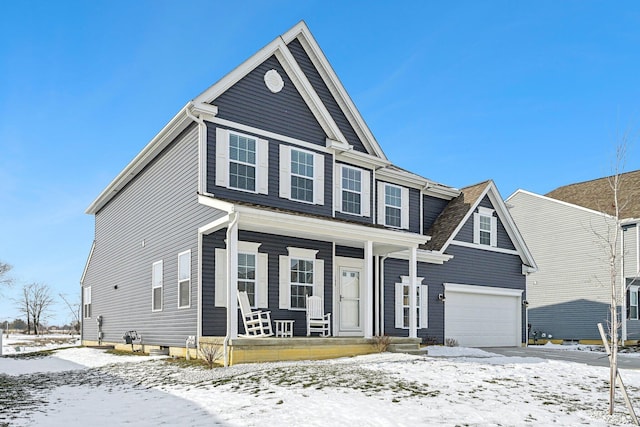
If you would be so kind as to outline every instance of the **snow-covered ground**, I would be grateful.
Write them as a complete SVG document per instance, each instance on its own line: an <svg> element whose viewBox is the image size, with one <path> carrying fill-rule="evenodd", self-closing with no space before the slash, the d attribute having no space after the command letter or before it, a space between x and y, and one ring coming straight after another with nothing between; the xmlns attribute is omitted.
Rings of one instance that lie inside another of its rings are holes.
<svg viewBox="0 0 640 427"><path fill-rule="evenodd" d="M502 425L631 425L623 403L619 400L614 417L606 416L608 369L567 362L499 356L479 349L430 347L428 357L386 353L333 360L255 364L208 370L204 368L173 363L159 357L111 355L101 350L82 348L61 349L49 356L38 358L0 357L0 426L108 426L128 424L139 426L175 425L188 426L259 426L282 425L327 426ZM640 371L621 371L632 400L640 402Z"/></svg>

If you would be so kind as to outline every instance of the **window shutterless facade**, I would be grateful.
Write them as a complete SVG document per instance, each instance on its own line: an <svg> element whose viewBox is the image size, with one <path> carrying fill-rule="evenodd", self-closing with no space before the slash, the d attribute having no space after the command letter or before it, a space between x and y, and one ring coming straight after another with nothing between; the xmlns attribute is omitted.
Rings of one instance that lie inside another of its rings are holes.
<svg viewBox="0 0 640 427"><path fill-rule="evenodd" d="M91 316L91 287L86 287L84 288L83 289L83 317L86 318L90 318Z"/></svg>
<svg viewBox="0 0 640 427"><path fill-rule="evenodd" d="M638 320L640 316L639 309L638 292L640 285L638 285L638 279L630 278L626 278L627 294L627 318L630 320Z"/></svg>
<svg viewBox="0 0 640 427"><path fill-rule="evenodd" d="M152 311L161 311L163 306L163 261L158 261L153 263L152 268Z"/></svg>
<svg viewBox="0 0 640 427"><path fill-rule="evenodd" d="M191 251L189 250L178 254L178 308L186 308L190 306L191 270Z"/></svg>

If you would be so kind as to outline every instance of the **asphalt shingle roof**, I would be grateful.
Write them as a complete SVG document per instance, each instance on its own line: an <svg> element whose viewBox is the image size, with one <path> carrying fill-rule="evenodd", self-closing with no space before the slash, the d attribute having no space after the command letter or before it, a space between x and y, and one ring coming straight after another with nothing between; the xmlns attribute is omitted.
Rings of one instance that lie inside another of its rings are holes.
<svg viewBox="0 0 640 427"><path fill-rule="evenodd" d="M611 177L605 177L589 181L562 186L545 195L551 198L609 214L614 216L614 195L611 183ZM620 219L640 217L640 170L624 173L619 175L620 181L618 188L618 201L620 209Z"/></svg>

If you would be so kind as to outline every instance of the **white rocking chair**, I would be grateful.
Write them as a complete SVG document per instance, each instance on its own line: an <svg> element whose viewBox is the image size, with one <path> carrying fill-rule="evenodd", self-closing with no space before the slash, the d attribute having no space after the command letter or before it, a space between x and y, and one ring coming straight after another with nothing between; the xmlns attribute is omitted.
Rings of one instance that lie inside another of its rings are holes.
<svg viewBox="0 0 640 427"><path fill-rule="evenodd" d="M273 335L271 324L270 311L263 312L259 310L255 311L251 309L248 296L245 291L240 291L237 295L240 308L242 315L245 330L245 334L240 336L247 337L268 337Z"/></svg>
<svg viewBox="0 0 640 427"><path fill-rule="evenodd" d="M326 337L331 335L330 330L330 322L331 313L324 314L324 311L322 299L318 296L306 296L306 312L307 332L307 336L310 336L312 332L318 332L321 336Z"/></svg>

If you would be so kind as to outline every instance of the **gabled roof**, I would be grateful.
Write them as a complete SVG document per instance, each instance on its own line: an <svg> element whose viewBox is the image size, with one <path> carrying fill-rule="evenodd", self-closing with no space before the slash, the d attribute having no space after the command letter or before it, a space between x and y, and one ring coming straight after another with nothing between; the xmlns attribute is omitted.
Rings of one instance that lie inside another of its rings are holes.
<svg viewBox="0 0 640 427"><path fill-rule="evenodd" d="M522 260L523 264L537 269L535 262L499 193L495 184L491 179L459 190L460 195L448 203L426 234L432 238L421 248L434 251L444 252L464 225L469 219L484 197L488 196L497 214Z"/></svg>
<svg viewBox="0 0 640 427"><path fill-rule="evenodd" d="M215 103L215 99L274 54L285 70L327 135L329 139L340 143L346 147L349 144L297 62L287 45L295 39L299 40L333 96L369 153L384 160L387 158L344 88L304 21L301 21L291 29L271 42L193 100L196 105L203 103Z"/></svg>
<svg viewBox="0 0 640 427"><path fill-rule="evenodd" d="M86 213L95 214L103 207L141 171L181 132L193 122L196 116L206 119L217 115L217 108L209 103L274 54L278 59L328 137L327 145L341 147L346 150L351 147L286 45L297 38L303 46L353 128L372 158L380 158L384 164L388 164L387 158L345 90L305 23L301 21L283 35L278 37L183 107L170 121L117 176L87 208Z"/></svg>
<svg viewBox="0 0 640 427"><path fill-rule="evenodd" d="M613 202L614 198L611 182L612 176L573 184L560 187L546 194L547 197L593 210L611 215L615 215ZM620 218L640 218L640 170L619 174L620 181L618 188L618 199L620 210Z"/></svg>

